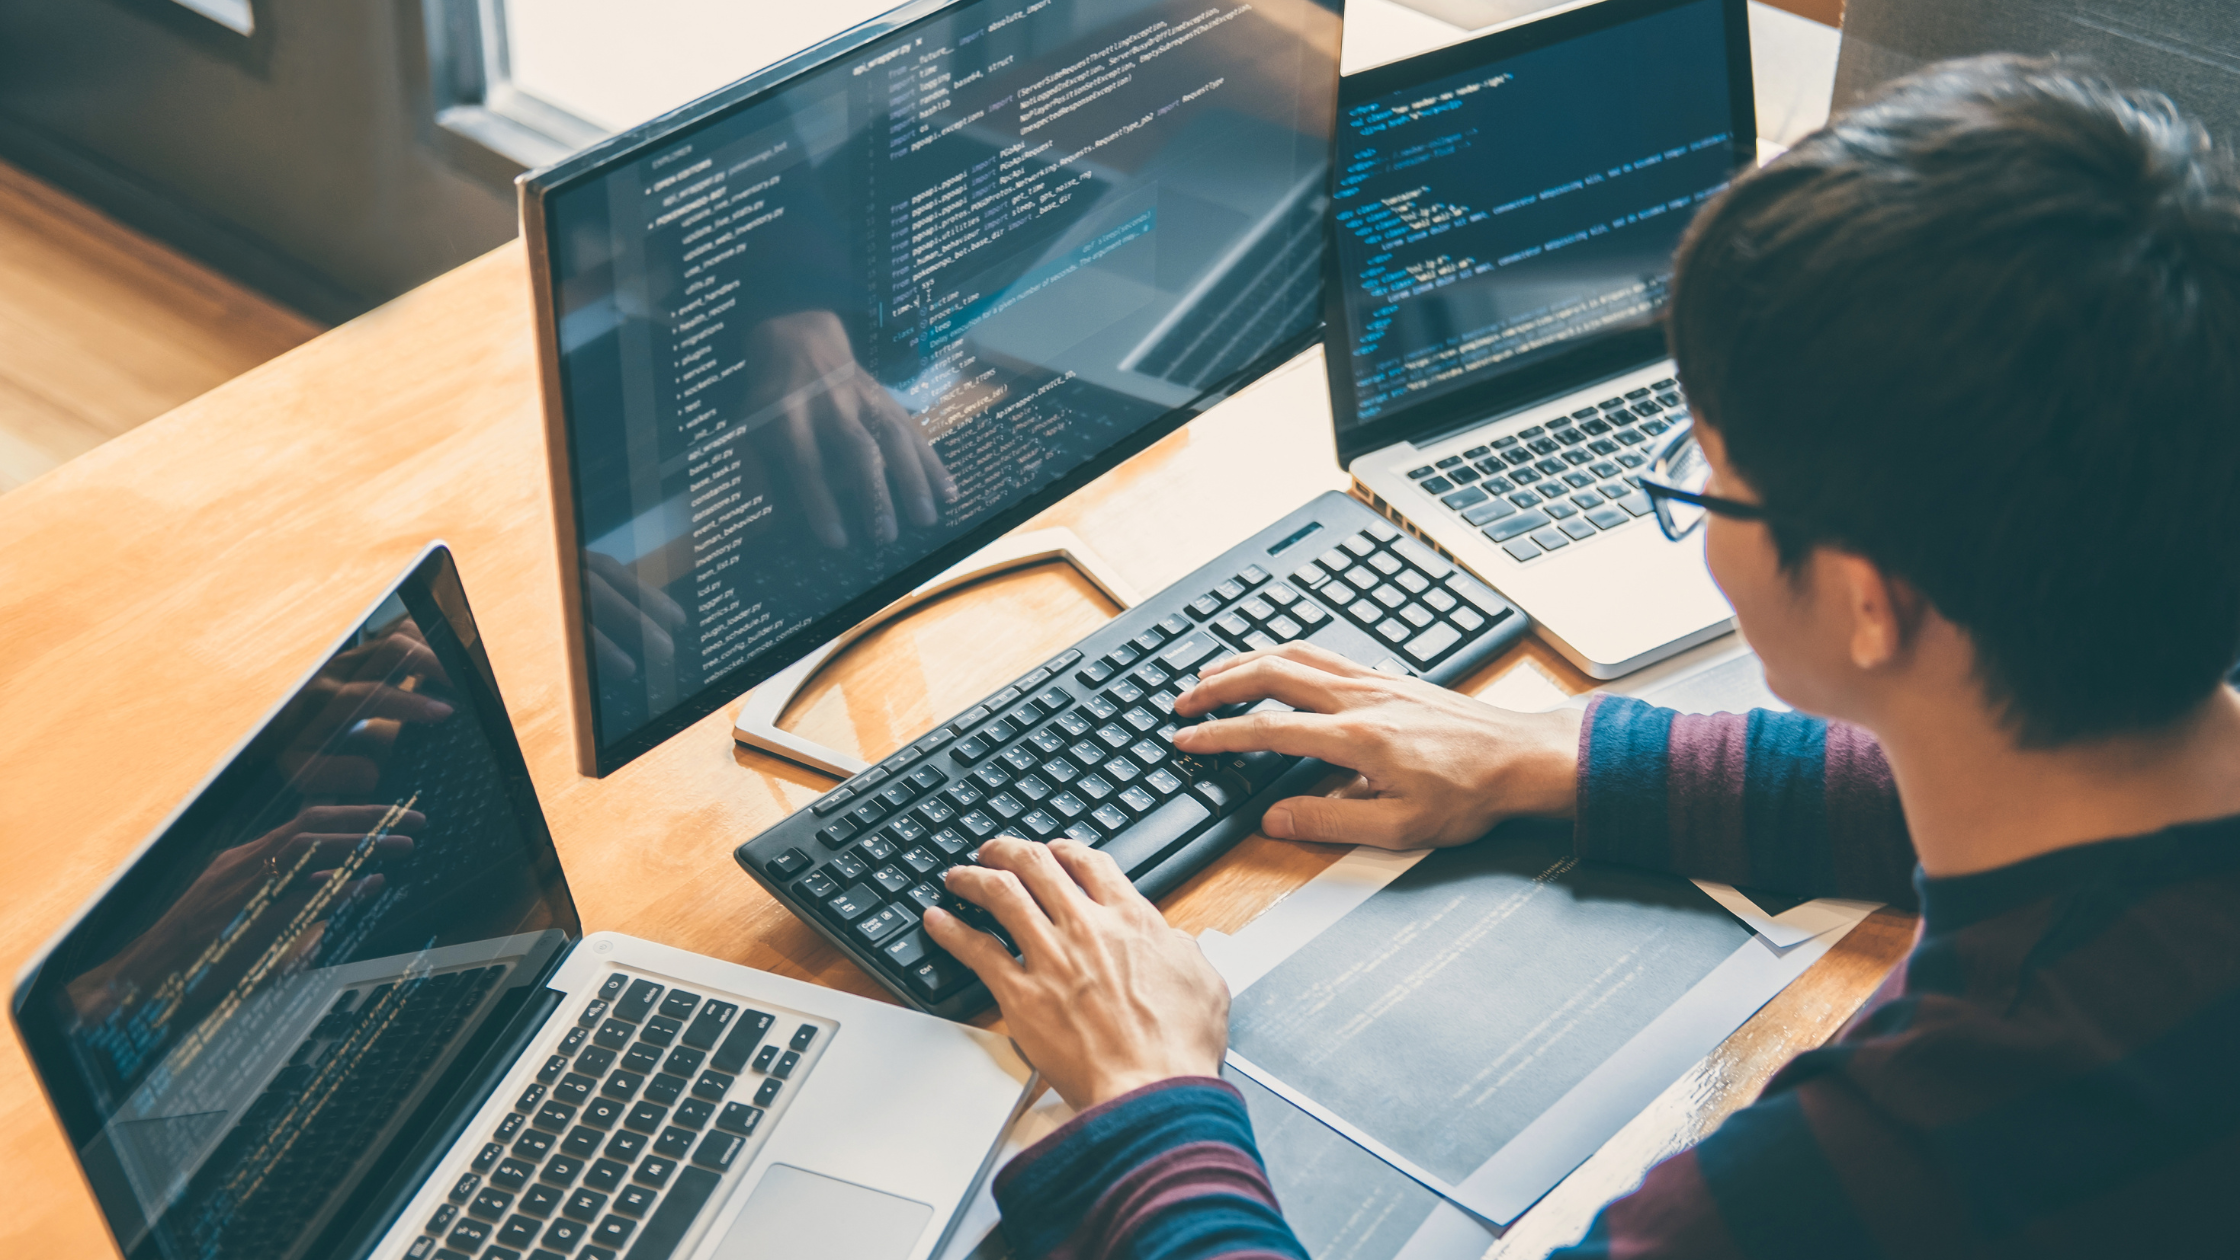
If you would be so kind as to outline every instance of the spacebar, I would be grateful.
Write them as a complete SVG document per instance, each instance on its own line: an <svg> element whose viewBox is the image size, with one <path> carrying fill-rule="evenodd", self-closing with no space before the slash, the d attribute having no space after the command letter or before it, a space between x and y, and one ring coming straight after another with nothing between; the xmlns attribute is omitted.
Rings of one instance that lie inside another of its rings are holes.
<svg viewBox="0 0 2240 1260"><path fill-rule="evenodd" d="M1191 795L1178 795L1101 846L1102 851L1112 856L1123 871L1133 877L1140 867L1146 866L1213 817L1209 809Z"/></svg>
<svg viewBox="0 0 2240 1260"><path fill-rule="evenodd" d="M719 1174L695 1166L678 1170L675 1181L646 1224L645 1229L628 1254L628 1260L666 1260L678 1246L721 1181Z"/></svg>

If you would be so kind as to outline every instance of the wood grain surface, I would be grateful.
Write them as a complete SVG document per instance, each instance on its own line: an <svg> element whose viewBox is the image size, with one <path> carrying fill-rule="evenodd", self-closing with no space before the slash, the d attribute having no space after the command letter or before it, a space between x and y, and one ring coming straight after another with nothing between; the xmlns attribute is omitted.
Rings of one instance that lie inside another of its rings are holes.
<svg viewBox="0 0 2240 1260"><path fill-rule="evenodd" d="M162 246L6 163L0 163L0 491L7 491L315 336L323 328Z"/></svg>
<svg viewBox="0 0 2240 1260"><path fill-rule="evenodd" d="M451 543L585 922L866 995L875 985L736 870L729 849L830 787L831 778L734 744L731 704L603 781L576 773L523 254L511 244L303 346L0 499L0 916L0 960L17 969L302 675L429 538ZM1155 591L1317 492L1345 484L1333 460L1320 360L1312 353L1126 463L1023 528L1069 525L1141 591ZM1070 568L1053 565L996 578L948 596L849 649L804 690L788 721L799 730L873 758L1080 636L1112 611ZM1752 1095L1781 1060L1827 1038L1906 949L1910 921L1881 914L1831 953L1523 1221L1498 1252L1531 1256L1576 1237L1601 1202ZM0 1214L0 1256L107 1255L106 1233L11 1030L0 1050L0 1163L11 1211ZM1252 838L1168 898L1165 908L1179 927L1236 930L1339 856L1340 849ZM1531 638L1464 685L1475 692L1528 662L1576 692L1589 681Z"/></svg>

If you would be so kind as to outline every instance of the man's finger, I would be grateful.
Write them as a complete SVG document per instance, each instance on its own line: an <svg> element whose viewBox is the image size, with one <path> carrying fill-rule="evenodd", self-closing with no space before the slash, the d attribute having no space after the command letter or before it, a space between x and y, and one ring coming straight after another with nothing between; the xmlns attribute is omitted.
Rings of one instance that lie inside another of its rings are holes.
<svg viewBox="0 0 2240 1260"><path fill-rule="evenodd" d="M619 644L636 647L640 658L651 673L665 674L674 658L674 642L670 634L640 608L626 593L595 572L585 587L590 600L594 624L608 631Z"/></svg>
<svg viewBox="0 0 2240 1260"><path fill-rule="evenodd" d="M945 877L947 890L990 912L1019 947L1025 961L1031 966L1035 958L1051 950L1055 940L1053 924L1016 874L1004 870L974 866L961 866L950 868Z"/></svg>
<svg viewBox="0 0 2240 1260"><path fill-rule="evenodd" d="M1199 684L1176 699L1175 710L1181 716L1194 717L1231 704L1248 704L1271 698L1297 709L1318 713L1334 713L1346 707L1348 680L1316 668L1276 656L1266 656L1209 677L1202 676Z"/></svg>
<svg viewBox="0 0 2240 1260"><path fill-rule="evenodd" d="M1066 924L1078 918L1084 896L1082 887L1042 844L1008 837L996 837L980 847L977 860L982 867L1009 872L1016 876L1040 909L1055 924Z"/></svg>
<svg viewBox="0 0 2240 1260"><path fill-rule="evenodd" d="M939 516L934 500L934 470L940 467L918 422L888 396L877 380L859 368L856 377L862 392L864 415L880 444L905 509L914 524L922 528L936 524Z"/></svg>
<svg viewBox="0 0 2240 1260"><path fill-rule="evenodd" d="M300 811L284 830L291 834L313 831L323 832L364 834L370 831L389 815L391 807L379 805L335 805L310 807ZM421 811L405 810L398 814L392 825L395 830L409 832L424 826L427 818Z"/></svg>
<svg viewBox="0 0 2240 1260"><path fill-rule="evenodd" d="M789 395L782 403L785 412L783 453L802 506L819 541L831 550L847 547L848 538L841 512L827 484L815 426L806 400Z"/></svg>
<svg viewBox="0 0 2240 1260"><path fill-rule="evenodd" d="M853 387L823 390L817 400L825 422L826 436L836 444L845 475L845 485L862 509L874 542L891 543L898 536L893 507L887 485L886 462L879 443L862 421Z"/></svg>
<svg viewBox="0 0 2240 1260"><path fill-rule="evenodd" d="M1283 659L1347 678L1364 678L1381 676L1376 671L1334 651L1306 642L1292 642L1273 647L1222 659L1200 671L1202 678L1214 677L1255 661L1273 658Z"/></svg>
<svg viewBox="0 0 2240 1260"><path fill-rule="evenodd" d="M955 503L959 496L954 479L934 449L925 428L896 400L872 381L878 403L891 420L900 423L917 448L921 463L935 491L944 503Z"/></svg>
<svg viewBox="0 0 2240 1260"><path fill-rule="evenodd" d="M1122 907L1138 902L1149 905L1110 855L1070 838L1061 838L1048 844L1048 854L1072 879L1089 899L1104 907Z"/></svg>
<svg viewBox="0 0 2240 1260"><path fill-rule="evenodd" d="M632 602L657 623L671 631L683 628L686 620L683 609L660 589L641 580L635 572L614 557L595 551L588 551L586 563L593 572L603 577L619 591L633 592L636 597Z"/></svg>
<svg viewBox="0 0 2240 1260"><path fill-rule="evenodd" d="M1368 769L1362 762L1375 750L1348 727L1344 719L1313 713L1268 711L1181 728L1174 738L1175 747L1185 753L1204 755L1232 752L1272 751L1289 756L1310 757L1355 770Z"/></svg>
<svg viewBox="0 0 2240 1260"><path fill-rule="evenodd" d="M1282 800L1269 807L1262 819L1262 831L1271 837L1315 842L1358 844L1397 850L1424 847L1431 839L1421 833L1415 810L1396 798L1354 799L1304 796Z"/></svg>
<svg viewBox="0 0 2240 1260"><path fill-rule="evenodd" d="M970 968L990 990L1000 1004L1005 996L1005 986L1017 977L1021 969L1019 962L992 935L969 926L952 914L938 908L928 909L923 920L924 928L934 943Z"/></svg>

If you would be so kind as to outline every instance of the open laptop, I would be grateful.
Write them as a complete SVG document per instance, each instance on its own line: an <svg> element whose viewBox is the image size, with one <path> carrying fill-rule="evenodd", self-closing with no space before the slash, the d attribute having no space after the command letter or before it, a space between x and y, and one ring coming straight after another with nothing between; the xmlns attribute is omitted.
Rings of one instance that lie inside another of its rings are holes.
<svg viewBox="0 0 2240 1260"><path fill-rule="evenodd" d="M32 962L14 993L13 1018L116 1241L126 1257L401 1258L416 1260L596 1260L763 1256L920 1260L936 1251L1026 1097L1032 1074L1003 1037L612 932L585 936L448 550L435 544Z"/></svg>
<svg viewBox="0 0 2240 1260"><path fill-rule="evenodd" d="M1694 211L1755 158L1754 112L1745 0L1601 0L1347 77L1341 87L1326 309L1326 355L1340 459L1372 502L1520 605L1555 646L1592 677L1613 678L1728 631L1733 616L1702 562L1701 535L1679 544L1664 538L1634 477L1687 410L1660 327L1674 248Z"/></svg>

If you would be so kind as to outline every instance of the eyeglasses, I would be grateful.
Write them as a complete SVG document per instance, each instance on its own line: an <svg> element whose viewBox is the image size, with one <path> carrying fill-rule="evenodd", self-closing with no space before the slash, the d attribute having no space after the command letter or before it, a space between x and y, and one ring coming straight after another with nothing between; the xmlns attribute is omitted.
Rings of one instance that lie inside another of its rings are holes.
<svg viewBox="0 0 2240 1260"><path fill-rule="evenodd" d="M1738 520L1767 520L1767 511L1757 505L1702 493L1713 471L1694 434L1692 422L1675 427L1640 475L1640 487L1650 498L1661 529L1670 540L1679 541L1699 527L1707 515L1714 513Z"/></svg>

